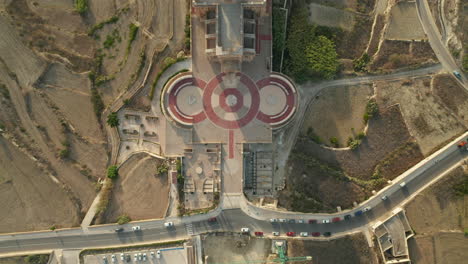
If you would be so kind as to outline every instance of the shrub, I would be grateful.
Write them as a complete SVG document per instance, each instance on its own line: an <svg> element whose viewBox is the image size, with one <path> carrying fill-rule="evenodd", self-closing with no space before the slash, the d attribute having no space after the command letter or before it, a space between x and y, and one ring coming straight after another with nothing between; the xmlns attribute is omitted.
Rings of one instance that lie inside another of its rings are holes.
<svg viewBox="0 0 468 264"><path fill-rule="evenodd" d="M352 139L348 141L348 145L352 151L353 150L354 150L358 148L361 143L361 140L357 139Z"/></svg>
<svg viewBox="0 0 468 264"><path fill-rule="evenodd" d="M311 139L313 141L318 144L321 144L322 142L321 138L316 134L315 133L313 129L314 128L309 127L307 131L307 137Z"/></svg>
<svg viewBox="0 0 468 264"><path fill-rule="evenodd" d="M114 113L109 114L107 120L107 124L111 127L117 127L119 125L119 121L118 116L116 112L112 112Z"/></svg>
<svg viewBox="0 0 468 264"><path fill-rule="evenodd" d="M117 223L120 225L122 225L130 222L131 220L131 218L127 215L122 215L117 218Z"/></svg>
<svg viewBox="0 0 468 264"><path fill-rule="evenodd" d="M364 132L360 132L360 134L359 132L356 138L362 140L364 137L365 139L365 135L366 136Z"/></svg>
<svg viewBox="0 0 468 264"><path fill-rule="evenodd" d="M375 99L370 99L367 103L366 107L366 111L363 118L365 123L367 123L369 119L378 114L379 110L377 102L376 103Z"/></svg>
<svg viewBox="0 0 468 264"><path fill-rule="evenodd" d="M54 226L53 224L49 229L49 230L54 231L56 228L55 224Z"/></svg>
<svg viewBox="0 0 468 264"><path fill-rule="evenodd" d="M9 91L6 86L7 85L5 85L2 83L0 83L0 94L6 99L10 99L10 95Z"/></svg>
<svg viewBox="0 0 468 264"><path fill-rule="evenodd" d="M81 15L85 14L88 8L87 4L87 0L75 0L75 10Z"/></svg>
<svg viewBox="0 0 468 264"><path fill-rule="evenodd" d="M130 104L130 99L124 99L123 102L124 105L126 106Z"/></svg>
<svg viewBox="0 0 468 264"><path fill-rule="evenodd" d="M108 24L112 24L117 22L119 19L119 17L115 15L110 18L93 26L88 32L88 35L91 36L98 37L94 34L96 34L96 32L104 27L104 25Z"/></svg>
<svg viewBox="0 0 468 264"><path fill-rule="evenodd" d="M29 255L23 258L26 263L33 264L47 264L49 259L49 255L43 254L39 255Z"/></svg>
<svg viewBox="0 0 468 264"><path fill-rule="evenodd" d="M463 57L463 69L464 71L468 71L468 51L466 51Z"/></svg>
<svg viewBox="0 0 468 264"><path fill-rule="evenodd" d="M164 162L160 164L157 167L157 174L160 175L166 174L168 171L169 167L166 162Z"/></svg>
<svg viewBox="0 0 468 264"><path fill-rule="evenodd" d="M132 23L130 23L129 28L129 37L127 47L127 55L130 51L132 43L135 39L139 28L138 26Z"/></svg>
<svg viewBox="0 0 468 264"><path fill-rule="evenodd" d="M366 53L365 53L358 59L353 60L353 65L354 71L359 72L367 72L367 65L370 61L370 58L368 54Z"/></svg>
<svg viewBox="0 0 468 264"><path fill-rule="evenodd" d="M339 147L339 142L337 138L335 137L331 137L330 139L330 143L335 147Z"/></svg>
<svg viewBox="0 0 468 264"><path fill-rule="evenodd" d="M453 186L453 189L455 193L457 196L461 196L468 195L468 175L465 175L463 180L462 182L457 184Z"/></svg>
<svg viewBox="0 0 468 264"><path fill-rule="evenodd" d="M107 171L107 177L111 179L116 179L118 176L118 167L114 165L112 166L110 166Z"/></svg>

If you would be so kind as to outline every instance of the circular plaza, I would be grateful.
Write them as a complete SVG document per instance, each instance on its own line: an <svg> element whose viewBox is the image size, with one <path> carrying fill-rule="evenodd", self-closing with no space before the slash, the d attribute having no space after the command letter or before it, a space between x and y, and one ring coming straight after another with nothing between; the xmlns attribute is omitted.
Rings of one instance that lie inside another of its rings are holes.
<svg viewBox="0 0 468 264"><path fill-rule="evenodd" d="M168 83L164 91L163 106L167 115L176 122L187 127L207 119L217 126L226 129L234 129L241 128L256 120L268 124L274 128L279 128L290 120L295 111L297 100L297 92L292 82L282 75L275 73L264 79L255 82L248 76L242 73L232 74L221 73L207 81L195 78L189 72L176 77Z"/></svg>

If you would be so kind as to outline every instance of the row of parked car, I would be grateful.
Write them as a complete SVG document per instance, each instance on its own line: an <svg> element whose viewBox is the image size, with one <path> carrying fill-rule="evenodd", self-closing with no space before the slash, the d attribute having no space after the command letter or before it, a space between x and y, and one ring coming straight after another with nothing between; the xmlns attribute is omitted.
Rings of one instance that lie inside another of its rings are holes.
<svg viewBox="0 0 468 264"><path fill-rule="evenodd" d="M312 233L306 232L301 232L300 231L299 236L303 237L307 237L311 236L316 237L320 237L322 234L319 232L310 232ZM250 232L249 228L245 227L243 228L241 228L241 233L246 234L250 234ZM294 237L297 236L297 233L295 232L286 232L286 236L290 237ZM264 236L264 232L260 231L256 231L254 232L255 236ZM280 236L280 232L276 231L275 231L271 233L274 236ZM323 235L324 236L328 237L331 236L331 232L324 232Z"/></svg>
<svg viewBox="0 0 468 264"><path fill-rule="evenodd" d="M134 259L133 257L134 262L142 261L145 262L149 259L148 258L147 253L143 253L139 252L141 253L136 253L133 255ZM132 259L131 254L127 254L121 253L120 256L120 260L123 262L131 262ZM150 257L153 258L161 258L161 253L159 250L155 252L153 251L150 252ZM115 254L111 254L111 259L112 263L115 263L119 261L117 261L117 257ZM103 264L108 264L108 260L107 256L103 256Z"/></svg>

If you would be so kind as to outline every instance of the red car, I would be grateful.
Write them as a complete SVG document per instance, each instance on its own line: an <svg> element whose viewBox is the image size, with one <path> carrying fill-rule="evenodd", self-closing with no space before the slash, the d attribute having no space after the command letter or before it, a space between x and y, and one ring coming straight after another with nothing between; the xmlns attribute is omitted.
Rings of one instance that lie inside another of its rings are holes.
<svg viewBox="0 0 468 264"><path fill-rule="evenodd" d="M259 231L253 233L257 236L263 236L264 233Z"/></svg>
<svg viewBox="0 0 468 264"><path fill-rule="evenodd" d="M461 148L466 146L467 144L467 142L466 141L462 141L458 144L458 148Z"/></svg>
<svg viewBox="0 0 468 264"><path fill-rule="evenodd" d="M337 222L341 221L341 218L340 217L336 217L332 219L332 222Z"/></svg>
<svg viewBox="0 0 468 264"><path fill-rule="evenodd" d="M314 224L317 223L317 220L315 219L312 219L308 220L309 225L310 224Z"/></svg>
<svg viewBox="0 0 468 264"><path fill-rule="evenodd" d="M312 232L312 236L314 237L318 237L322 234L319 232Z"/></svg>
<svg viewBox="0 0 468 264"><path fill-rule="evenodd" d="M294 237L296 233L294 232L287 232L286 235L290 237Z"/></svg>
<svg viewBox="0 0 468 264"><path fill-rule="evenodd" d="M216 222L217 220L217 218L216 217L212 217L208 219L208 222Z"/></svg>

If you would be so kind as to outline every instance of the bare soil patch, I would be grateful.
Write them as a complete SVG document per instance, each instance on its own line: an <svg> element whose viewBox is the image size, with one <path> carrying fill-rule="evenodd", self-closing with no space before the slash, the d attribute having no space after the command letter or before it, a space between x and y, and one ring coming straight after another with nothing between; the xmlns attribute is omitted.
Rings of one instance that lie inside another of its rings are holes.
<svg viewBox="0 0 468 264"><path fill-rule="evenodd" d="M379 258L374 249L370 248L369 247L365 238L361 233L358 234L352 235L337 239L325 242L321 242L308 240L298 240L288 239L288 256L292 257L307 256L312 256L314 263L327 264L334 264L338 263L343 264L356 264L360 263L365 264L379 264L378 258ZM296 262L299 264L308 263L304 261L305 262Z"/></svg>
<svg viewBox="0 0 468 264"><path fill-rule="evenodd" d="M386 33L386 38L396 40L419 40L425 38L425 34L419 20L415 2L400 1L395 5L391 8L389 26Z"/></svg>
<svg viewBox="0 0 468 264"><path fill-rule="evenodd" d="M157 166L163 161L142 153L131 157L119 168L119 176L117 180L114 184L114 190L105 217L107 223L115 222L118 216L123 215L127 215L133 220L160 218L164 217L168 204L168 194L170 186L167 175L157 175Z"/></svg>
<svg viewBox="0 0 468 264"><path fill-rule="evenodd" d="M313 129L314 133L318 136L324 144L331 146L329 138L336 137L341 147L345 146L349 137L355 137L356 134L364 130L365 124L363 120L363 116L365 112L366 103L373 94L373 90L371 85L360 85L358 86L349 86L335 87L324 90L313 102L309 107L307 116L302 127L302 134L306 135L309 129ZM327 115L323 114L324 109L327 109Z"/></svg>
<svg viewBox="0 0 468 264"><path fill-rule="evenodd" d="M375 59L370 66L371 71L391 71L396 69L419 66L425 64L435 63L437 60L435 54L427 41L412 41L388 40L384 40Z"/></svg>
<svg viewBox="0 0 468 264"><path fill-rule="evenodd" d="M271 239L257 238L239 234L221 233L212 233L202 237L203 250L203 254L206 258L206 263L214 263L245 262L260 260L266 260L271 250Z"/></svg>
<svg viewBox="0 0 468 264"><path fill-rule="evenodd" d="M406 207L406 213L412 227L416 231L416 236L409 241L410 256L412 261L417 264L448 263L461 263L468 257L467 250L468 248L467 237L462 233L468 222L466 200L467 196L456 196L453 187L458 185L464 181L468 176L466 165L456 168L435 184L416 196Z"/></svg>
<svg viewBox="0 0 468 264"><path fill-rule="evenodd" d="M380 41L382 31L386 23L385 22L385 17L386 16L378 14L376 20L375 25L373 30L373 34L370 41L367 52L370 57L371 55L371 57L377 52L379 43Z"/></svg>
<svg viewBox="0 0 468 264"><path fill-rule="evenodd" d="M432 83L434 94L441 100L444 105L463 120L465 125L468 125L468 92L462 87L459 84L452 75L447 74L435 75Z"/></svg>
<svg viewBox="0 0 468 264"><path fill-rule="evenodd" d="M430 85L431 77L422 77L422 78L404 80L404 81L376 82L377 94L377 99L380 106L387 107L395 104L399 104L406 123L411 134L416 140L420 147L424 156L430 153L441 144L461 133L466 129L456 116L437 99L432 95Z"/></svg>
<svg viewBox="0 0 468 264"><path fill-rule="evenodd" d="M287 166L288 170L286 184L286 189L280 192L279 205L295 211L312 212L336 212L336 206L349 209L354 201L361 202L369 196L372 190L378 190L384 186L386 182L383 177L390 179L395 177L406 169L420 161L422 157L418 147L412 143L413 139L409 133L398 106L395 105L387 108L381 108L380 114L369 120L369 125L366 136L359 147L354 150L338 150L322 147L304 135L299 139L289 159ZM376 171L376 166L384 166L388 171L374 175Z"/></svg>
<svg viewBox="0 0 468 264"><path fill-rule="evenodd" d="M79 224L80 218L80 211L76 204L65 190L38 167L33 160L0 136L0 201L0 210L5 213L0 219L0 232L10 232L27 231L47 229L55 225L57 227L71 227Z"/></svg>

